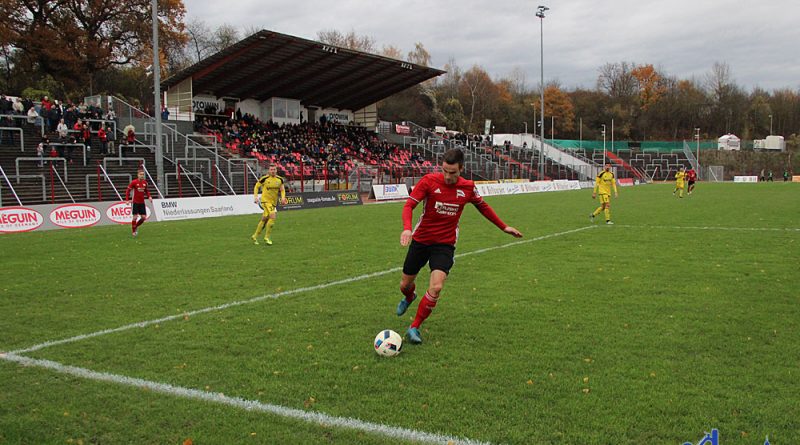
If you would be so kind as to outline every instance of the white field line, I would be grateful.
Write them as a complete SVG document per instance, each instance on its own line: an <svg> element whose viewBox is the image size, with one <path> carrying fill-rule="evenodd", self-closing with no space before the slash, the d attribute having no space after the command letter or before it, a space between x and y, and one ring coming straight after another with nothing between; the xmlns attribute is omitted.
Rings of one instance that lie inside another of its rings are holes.
<svg viewBox="0 0 800 445"><path fill-rule="evenodd" d="M740 227L703 226L678 226L656 225L631 225L619 224L614 227L649 229L664 229L687 230L703 230L736 231L761 231L784 232L800 232L800 228L780 228L758 227L754 228Z"/></svg>
<svg viewBox="0 0 800 445"><path fill-rule="evenodd" d="M390 438L425 443L482 445L489 443L468 439L448 436L364 421L353 418L332 416L323 413L307 411L229 396L219 393L215 393L161 383L135 378L65 365L54 361L29 358L10 353L0 355L0 359L30 367L44 368L59 373L96 381L112 383L124 386L143 389L171 396L225 405L253 412L261 412L318 425L336 427L362 431Z"/></svg>
<svg viewBox="0 0 800 445"><path fill-rule="evenodd" d="M164 317L157 319L134 323L115 328L107 329L63 339L48 341L27 348L8 352L12 354L21 355L53 346L77 342L87 339L137 328L141 328L152 325L210 312L220 311L229 308L306 292L314 291L364 280L401 271L403 267L396 267L387 270L366 274L312 286L294 289L272 294L264 295L245 300L236 301L212 307L208 307L179 314ZM580 228L551 234L458 254L454 257L462 257L520 245L566 235L586 230L595 226L586 226Z"/></svg>

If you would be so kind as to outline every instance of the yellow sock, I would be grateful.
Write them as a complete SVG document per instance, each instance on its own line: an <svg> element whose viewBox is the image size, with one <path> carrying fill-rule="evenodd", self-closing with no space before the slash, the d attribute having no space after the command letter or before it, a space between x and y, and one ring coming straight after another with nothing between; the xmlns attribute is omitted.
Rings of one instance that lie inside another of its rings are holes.
<svg viewBox="0 0 800 445"><path fill-rule="evenodd" d="M259 236L262 231L264 227L265 223L263 220L260 220L255 233L254 232L254 236Z"/></svg>
<svg viewBox="0 0 800 445"><path fill-rule="evenodd" d="M604 211L606 221L610 221L611 217L610 216L610 209L606 208Z"/></svg>
<svg viewBox="0 0 800 445"><path fill-rule="evenodd" d="M602 212L603 208L602 206L601 206L596 209L595 210L592 215L595 216L599 215Z"/></svg>
<svg viewBox="0 0 800 445"><path fill-rule="evenodd" d="M266 229L265 238L270 238L272 230L275 224L275 220L270 218L266 224Z"/></svg>

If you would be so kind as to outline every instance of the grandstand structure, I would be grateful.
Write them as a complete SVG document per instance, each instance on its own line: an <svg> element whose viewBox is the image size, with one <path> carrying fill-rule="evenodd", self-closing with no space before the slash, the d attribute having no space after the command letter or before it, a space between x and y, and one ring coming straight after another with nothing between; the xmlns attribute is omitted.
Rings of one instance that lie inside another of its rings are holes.
<svg viewBox="0 0 800 445"><path fill-rule="evenodd" d="M278 163L280 171L291 180L290 186L297 191L362 187L361 180L380 181L384 174L421 173L432 167L427 160L416 158L398 146L389 146L375 131L377 120L376 103L386 97L444 73L440 70L270 31L262 30L163 81L164 103L171 116L162 125L165 174L162 181L156 181L155 163L156 125L152 116L112 95L87 97L84 102L115 113L114 119L99 124L107 125L115 154L99 156L99 141L93 139L85 165L82 158L84 148L77 146L72 149L81 152L80 160L45 156L44 162L35 156L36 147L46 136L37 123L28 123L24 116L9 116L14 130L20 133L12 144L4 138L0 142L1 192L2 205L50 203L119 199L130 177L135 177L137 168L145 168L159 186L157 194L164 197L252 193L252 185L268 163ZM270 123L283 126L304 126L317 145L292 145L288 151L269 135L260 139L257 150L250 150L250 140L220 131L205 131L197 122L210 119L242 129ZM329 137L334 128L360 128L357 140ZM129 126L135 127L135 140L126 145L123 129Z"/></svg>

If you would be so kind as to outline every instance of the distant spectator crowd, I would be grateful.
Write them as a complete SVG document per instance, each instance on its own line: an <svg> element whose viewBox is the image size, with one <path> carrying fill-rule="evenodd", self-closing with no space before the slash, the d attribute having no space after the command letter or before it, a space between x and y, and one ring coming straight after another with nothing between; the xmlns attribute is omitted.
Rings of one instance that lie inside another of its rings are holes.
<svg viewBox="0 0 800 445"><path fill-rule="evenodd" d="M99 142L101 154L108 154L109 139L115 139L115 135L107 129L104 123L89 121L107 120L114 121L116 117L112 109L105 113L101 108L91 104L67 102L52 100L46 95L36 102L28 98L15 98L0 94L0 127L19 127L20 119L12 116L25 116L29 124L40 126L44 135L36 150L39 157L62 157L72 164L74 148L83 146L87 154L87 160L91 158L92 139L96 137ZM0 140L3 144L14 145L15 132L11 131L3 131Z"/></svg>
<svg viewBox="0 0 800 445"><path fill-rule="evenodd" d="M388 160L399 150L397 146L379 138L376 133L359 126L340 125L322 120L318 123L280 124L272 122L263 122L251 115L236 113L231 118L219 116L200 116L195 122L195 130L201 133L212 134L233 153L245 157L251 157L280 164L286 170L299 164L310 165L326 164L334 174L357 158L368 164L379 165Z"/></svg>

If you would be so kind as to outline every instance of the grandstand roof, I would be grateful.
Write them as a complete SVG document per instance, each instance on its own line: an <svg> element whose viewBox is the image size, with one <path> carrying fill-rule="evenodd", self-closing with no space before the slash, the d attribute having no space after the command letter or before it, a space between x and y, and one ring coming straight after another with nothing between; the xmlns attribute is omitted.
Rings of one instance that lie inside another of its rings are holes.
<svg viewBox="0 0 800 445"><path fill-rule="evenodd" d="M357 110L424 81L442 75L444 71L385 57L329 45L314 41L266 30L262 30L174 75L162 82L162 88L169 88L191 77L193 86L193 95L210 94L216 97L254 98L260 100L276 97L299 99L305 106Z"/></svg>

